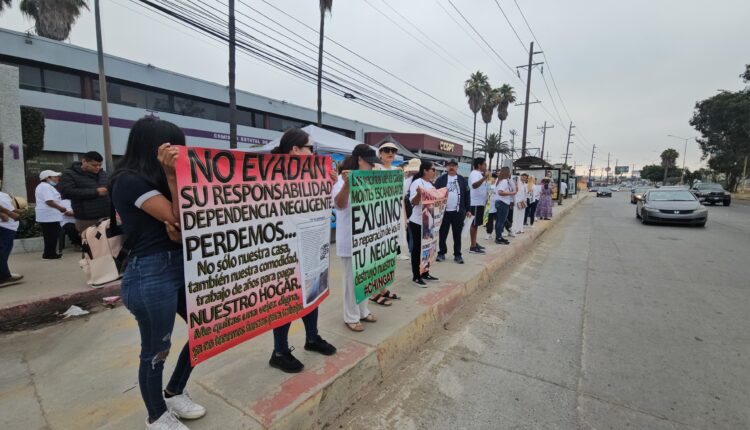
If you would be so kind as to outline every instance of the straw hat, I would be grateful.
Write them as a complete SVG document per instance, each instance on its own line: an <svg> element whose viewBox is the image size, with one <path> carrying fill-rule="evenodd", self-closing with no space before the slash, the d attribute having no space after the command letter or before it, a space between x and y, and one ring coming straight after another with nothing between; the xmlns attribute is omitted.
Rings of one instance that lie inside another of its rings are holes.
<svg viewBox="0 0 750 430"><path fill-rule="evenodd" d="M15 197L12 197L12 202L14 209L19 210L24 210L28 209L28 202L26 198L17 196L13 196Z"/></svg>

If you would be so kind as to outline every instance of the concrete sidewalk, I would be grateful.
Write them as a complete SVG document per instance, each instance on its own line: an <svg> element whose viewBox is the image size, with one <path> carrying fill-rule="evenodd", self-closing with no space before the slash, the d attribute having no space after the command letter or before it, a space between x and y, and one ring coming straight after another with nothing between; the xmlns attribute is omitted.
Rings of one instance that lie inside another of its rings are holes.
<svg viewBox="0 0 750 430"><path fill-rule="evenodd" d="M352 333L343 324L339 260L331 259L331 295L321 306L319 326L322 336L338 348L337 355L326 357L304 351L304 329L298 320L292 326L289 344L298 347L294 354L307 366L301 374L288 375L267 366L274 342L268 333L214 357L196 368L189 387L194 398L208 408L208 416L187 424L193 429L236 428L260 429L281 428L305 429L322 427L371 390L407 356L411 354L433 334L450 315L472 295L490 283L494 274L518 253L529 251L535 239L587 197L582 196L555 207L555 219L537 223L535 228L514 239L511 246L499 246L482 241L489 251L487 255L465 254L466 265L457 265L451 261L437 264L431 272L441 280L422 290L412 286L408 260L399 262L394 289L404 297L387 308L371 304L370 309L380 320L375 324L367 324L364 333ZM137 386L137 372L139 343L136 322L123 307L58 325L12 334L0 340L0 359L5 365L0 368L0 428L121 429L142 428L145 412ZM187 339L185 324L177 322L172 340L175 350ZM169 369L173 366L175 354L168 361Z"/></svg>

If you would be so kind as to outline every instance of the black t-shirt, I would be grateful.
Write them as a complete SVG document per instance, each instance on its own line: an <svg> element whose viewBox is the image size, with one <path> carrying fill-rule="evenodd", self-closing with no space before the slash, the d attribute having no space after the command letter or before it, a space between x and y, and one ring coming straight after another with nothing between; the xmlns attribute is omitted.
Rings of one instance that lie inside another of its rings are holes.
<svg viewBox="0 0 750 430"><path fill-rule="evenodd" d="M154 186L150 184L142 177L134 173L124 173L115 180L112 189L112 201L121 219L123 231L134 244L130 255L139 256L144 256L160 252L179 249L180 245L170 240L166 232L164 224L141 209L142 204L151 197L162 194Z"/></svg>

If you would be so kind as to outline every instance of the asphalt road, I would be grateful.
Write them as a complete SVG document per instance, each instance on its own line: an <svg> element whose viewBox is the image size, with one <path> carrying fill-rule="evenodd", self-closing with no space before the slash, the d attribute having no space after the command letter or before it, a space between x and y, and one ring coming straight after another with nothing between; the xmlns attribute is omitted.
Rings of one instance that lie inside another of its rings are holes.
<svg viewBox="0 0 750 430"><path fill-rule="evenodd" d="M609 198L590 198L524 255L508 271L497 276L497 284L472 306L463 309L412 358L329 428L422 429L750 429L750 205L741 201L729 207L711 207L706 228L641 225L635 218L635 206L630 204L628 192L620 192Z"/></svg>

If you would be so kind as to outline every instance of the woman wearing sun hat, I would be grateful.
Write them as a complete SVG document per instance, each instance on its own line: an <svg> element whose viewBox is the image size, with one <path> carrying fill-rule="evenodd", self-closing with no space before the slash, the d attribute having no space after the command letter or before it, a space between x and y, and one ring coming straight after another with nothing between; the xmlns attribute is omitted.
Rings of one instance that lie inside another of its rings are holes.
<svg viewBox="0 0 750 430"><path fill-rule="evenodd" d="M40 183L36 188L35 192L36 206L35 210L36 216L36 220L40 225L42 230L44 241L44 250L42 258L45 260L61 259L62 255L58 253L57 249L61 230L60 222L64 213L73 214L61 204L61 196L56 187L60 179L61 173L50 170L44 170L39 174Z"/></svg>

